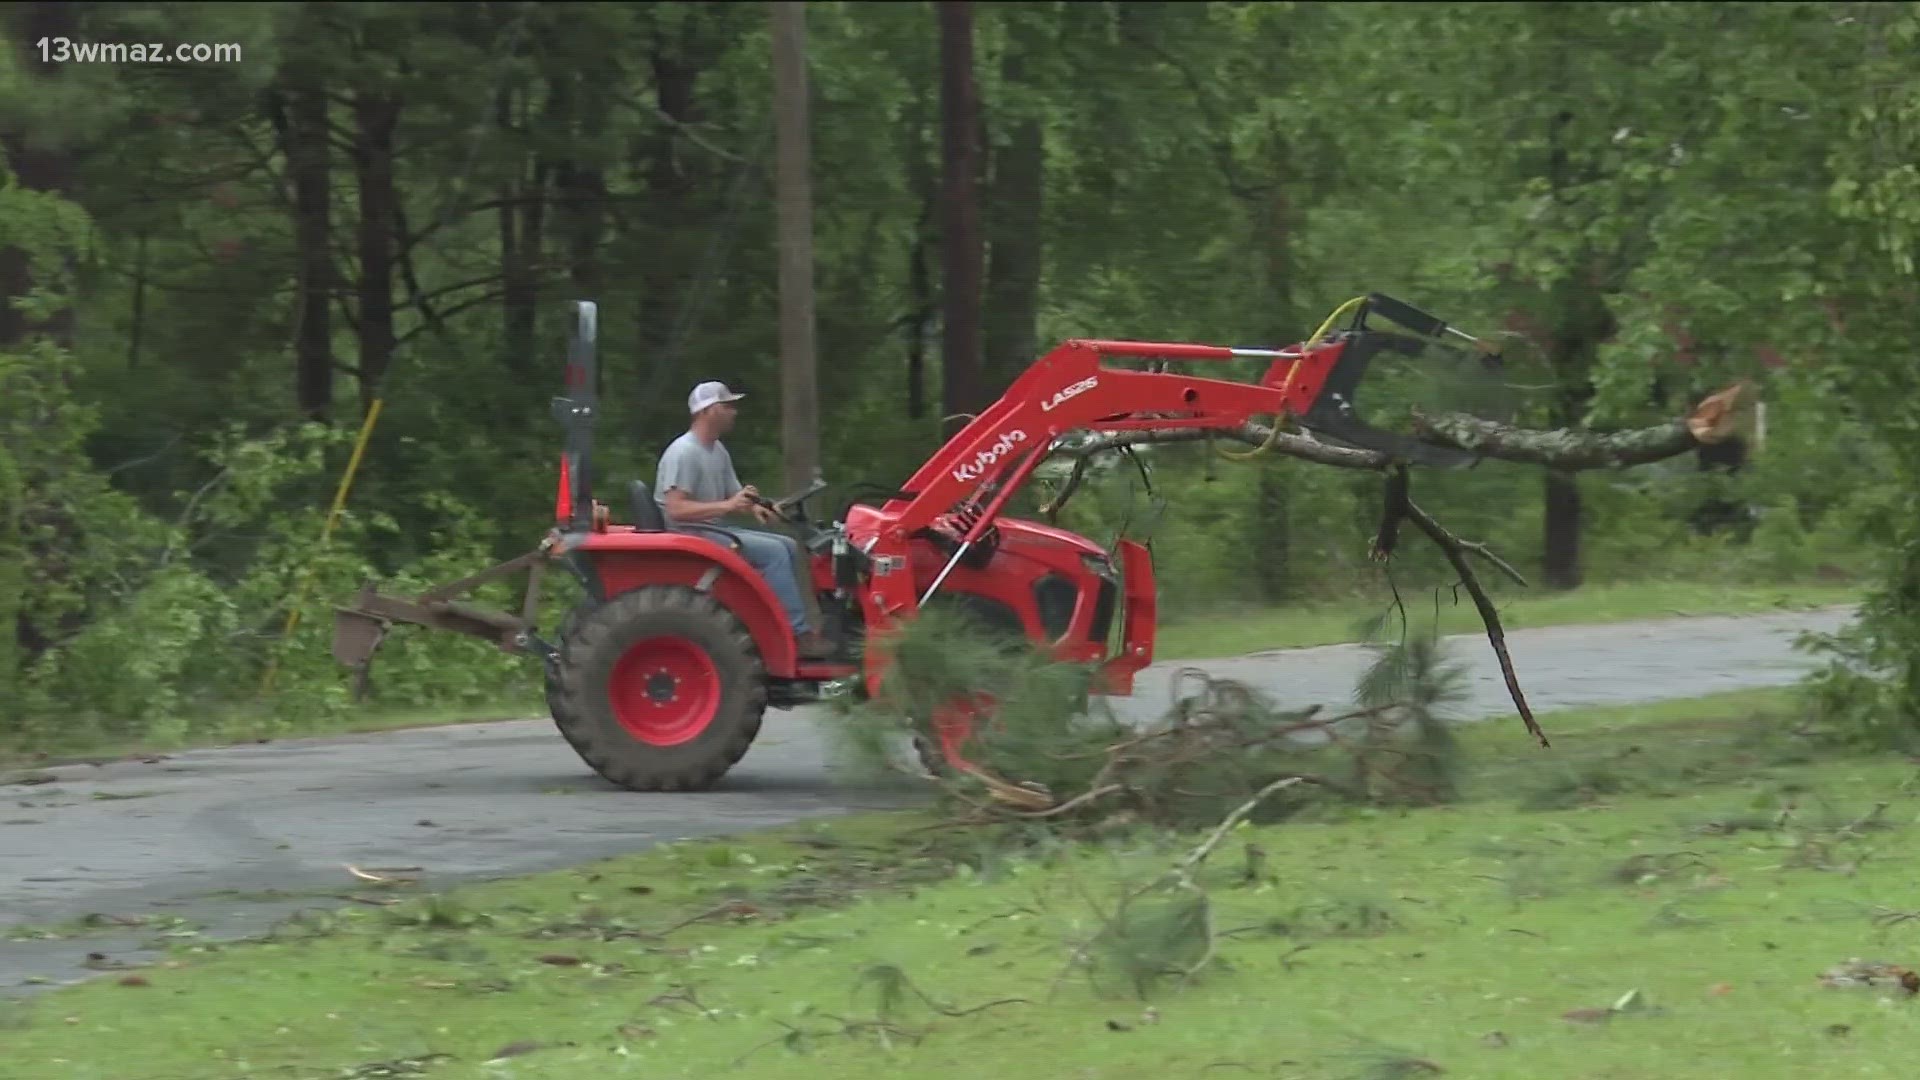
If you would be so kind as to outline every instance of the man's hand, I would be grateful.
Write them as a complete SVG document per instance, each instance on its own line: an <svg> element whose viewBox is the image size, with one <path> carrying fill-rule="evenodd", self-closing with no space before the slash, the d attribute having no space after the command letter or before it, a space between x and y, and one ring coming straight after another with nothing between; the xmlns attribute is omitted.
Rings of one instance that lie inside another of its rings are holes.
<svg viewBox="0 0 1920 1080"><path fill-rule="evenodd" d="M780 514L769 506L756 503L751 507L754 517L763 524L771 524L780 520Z"/></svg>
<svg viewBox="0 0 1920 1080"><path fill-rule="evenodd" d="M751 485L746 485L726 500L727 513L736 513L756 508L756 504L752 501L758 490Z"/></svg>

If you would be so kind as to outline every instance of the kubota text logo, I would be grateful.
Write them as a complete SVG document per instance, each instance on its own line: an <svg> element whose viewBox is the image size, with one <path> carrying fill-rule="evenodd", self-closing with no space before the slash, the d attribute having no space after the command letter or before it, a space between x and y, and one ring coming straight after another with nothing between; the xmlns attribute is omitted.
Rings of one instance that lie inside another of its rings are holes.
<svg viewBox="0 0 1920 1080"><path fill-rule="evenodd" d="M1050 411L1067 401L1097 386L1097 377L1089 377L1067 387L1042 404L1043 411Z"/></svg>
<svg viewBox="0 0 1920 1080"><path fill-rule="evenodd" d="M1018 444L1027 440L1025 431L1017 429L1005 433L993 444L978 453L972 462L957 467L951 474L956 481L969 482L980 479L988 469L999 462Z"/></svg>

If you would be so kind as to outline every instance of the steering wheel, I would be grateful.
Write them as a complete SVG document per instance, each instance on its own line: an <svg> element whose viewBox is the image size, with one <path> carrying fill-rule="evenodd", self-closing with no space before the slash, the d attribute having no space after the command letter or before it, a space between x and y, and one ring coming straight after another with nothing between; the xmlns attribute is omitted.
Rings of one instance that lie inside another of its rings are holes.
<svg viewBox="0 0 1920 1080"><path fill-rule="evenodd" d="M777 500L770 500L757 494L748 497L750 502L773 511L784 520L795 523L806 524L807 520L804 511L804 504L806 500L826 489L829 485L823 479L816 479L806 489ZM794 509L802 510L797 517L789 512Z"/></svg>
<svg viewBox="0 0 1920 1080"><path fill-rule="evenodd" d="M829 485L822 479L816 478L807 488L778 500L770 500L757 494L749 497L750 502L772 511L782 521L799 527L807 534L802 539L803 546L812 548L819 542L830 537L829 533L814 525L806 514L804 505L806 500L827 489Z"/></svg>

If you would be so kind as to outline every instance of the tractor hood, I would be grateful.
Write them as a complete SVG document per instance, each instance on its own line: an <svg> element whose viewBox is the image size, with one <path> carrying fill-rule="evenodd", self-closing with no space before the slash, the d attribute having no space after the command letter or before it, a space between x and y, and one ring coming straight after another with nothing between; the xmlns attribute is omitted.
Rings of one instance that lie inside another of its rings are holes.
<svg viewBox="0 0 1920 1080"><path fill-rule="evenodd" d="M1077 553L1103 559L1108 558L1108 553L1098 545L1077 534L1038 522L1024 519L1003 518L998 524L1004 543L1008 541L1032 543L1041 546L1062 547L1070 549Z"/></svg>

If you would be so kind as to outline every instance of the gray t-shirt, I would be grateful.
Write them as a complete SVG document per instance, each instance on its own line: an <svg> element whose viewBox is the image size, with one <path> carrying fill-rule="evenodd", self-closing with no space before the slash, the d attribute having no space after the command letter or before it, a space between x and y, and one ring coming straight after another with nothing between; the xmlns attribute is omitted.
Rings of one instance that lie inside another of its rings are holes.
<svg viewBox="0 0 1920 1080"><path fill-rule="evenodd" d="M661 455L653 495L666 516L666 495L673 487L681 488L693 501L716 502L729 498L743 486L736 474L729 454L724 445L717 441L710 447L704 446L691 431L681 434ZM669 515L669 526L675 524Z"/></svg>

